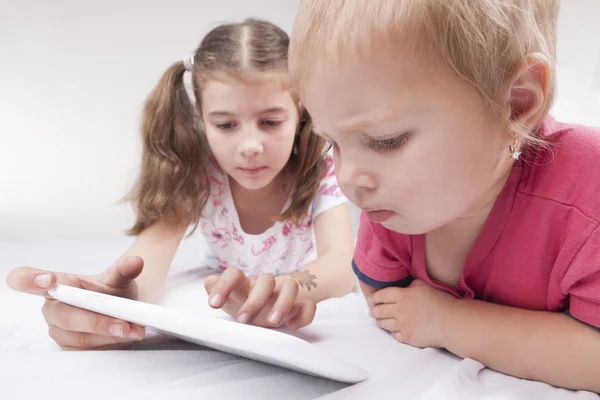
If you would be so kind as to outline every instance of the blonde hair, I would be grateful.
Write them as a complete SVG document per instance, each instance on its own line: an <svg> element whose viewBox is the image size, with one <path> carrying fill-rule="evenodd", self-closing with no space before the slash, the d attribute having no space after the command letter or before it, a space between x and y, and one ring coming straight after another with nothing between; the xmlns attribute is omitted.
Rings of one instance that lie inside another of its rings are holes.
<svg viewBox="0 0 600 400"><path fill-rule="evenodd" d="M202 125L198 120L201 113L201 95L204 83L209 79L222 79L227 78L245 81L260 79L288 78L287 61L289 38L284 31L270 22L254 19L248 19L240 23L220 25L206 35L193 55L193 65L179 61L168 68L145 102L141 124L141 133L143 144L141 172L126 200L133 203L136 213L135 225L127 231L128 235L136 235L159 220L174 223L189 219L197 226L210 193L209 158L211 154ZM297 225L307 212L316 194L325 169L325 141L312 131L312 122L306 112L299 106L300 120L294 143L295 151L291 154L286 167L292 176L291 204L276 220L292 219ZM191 69L193 91L197 102L193 105L185 89L183 77L187 69Z"/></svg>
<svg viewBox="0 0 600 400"><path fill-rule="evenodd" d="M290 71L294 83L302 93L304 83L317 65L327 65L330 69L340 57L351 55L368 58L381 54L388 54L403 50L414 57L414 62L441 67L452 72L469 85L481 96L488 110L499 118L506 92L522 59L531 53L539 53L547 58L551 67L544 116L550 111L555 95L556 24L559 6L558 0L321 0L303 0L294 25L289 57ZM509 132L532 142L541 142L534 132L525 132L513 121L504 121Z"/></svg>

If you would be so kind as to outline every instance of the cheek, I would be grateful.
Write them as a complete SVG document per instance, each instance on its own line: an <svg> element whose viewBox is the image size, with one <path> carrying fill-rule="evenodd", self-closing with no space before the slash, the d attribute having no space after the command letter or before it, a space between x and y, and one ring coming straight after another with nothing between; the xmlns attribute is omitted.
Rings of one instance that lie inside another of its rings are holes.
<svg viewBox="0 0 600 400"><path fill-rule="evenodd" d="M270 148L272 153L276 156L288 159L290 153L291 153L296 134L295 125L286 123L285 125L280 127L276 132L267 133L266 144Z"/></svg>
<svg viewBox="0 0 600 400"><path fill-rule="evenodd" d="M425 206L448 210L461 210L473 202L494 182L498 163L497 145L493 135L486 131L486 127L475 124L448 124L447 128L442 127L432 136L427 149L418 157L424 160L421 167L414 168L416 181L413 189L419 194L415 196Z"/></svg>
<svg viewBox="0 0 600 400"><path fill-rule="evenodd" d="M234 148L235 144L233 140L229 139L224 135L222 133L209 128L210 129L206 129L206 136L208 144L212 153L220 164L223 165L222 162L226 162L231 158L230 155Z"/></svg>
<svg viewBox="0 0 600 400"><path fill-rule="evenodd" d="M414 142L408 142L405 151L400 150L397 156L392 157L394 161L391 168L385 167L386 186L392 190L395 197L412 210L439 208L443 204L450 202L469 184L469 173L473 168L469 164L473 162L470 145L466 147L460 136L460 132L445 126L431 126L414 136Z"/></svg>

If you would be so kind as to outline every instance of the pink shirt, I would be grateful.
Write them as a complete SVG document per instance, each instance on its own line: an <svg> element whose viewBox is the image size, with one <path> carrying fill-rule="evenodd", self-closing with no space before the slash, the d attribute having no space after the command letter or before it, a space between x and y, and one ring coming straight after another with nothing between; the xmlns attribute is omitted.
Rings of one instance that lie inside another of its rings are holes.
<svg viewBox="0 0 600 400"><path fill-rule="evenodd" d="M357 246L355 250L353 266L360 280L373 287L406 286L414 278L423 280L434 287L451 293L460 298L469 299L475 298L499 304L526 309L568 313L587 324L600 328L600 131L582 126L562 124L548 117L542 125L542 136L552 145L552 151L542 148L526 151L516 163L483 228L468 255L460 278L455 288L433 280L427 275L424 235L404 235L387 229L379 224L370 222L363 213L361 217Z"/></svg>

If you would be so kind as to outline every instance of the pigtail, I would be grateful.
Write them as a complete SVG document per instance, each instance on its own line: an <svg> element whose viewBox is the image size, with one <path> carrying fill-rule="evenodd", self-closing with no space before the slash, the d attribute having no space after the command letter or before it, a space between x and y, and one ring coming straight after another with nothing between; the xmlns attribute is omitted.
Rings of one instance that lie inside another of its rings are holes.
<svg viewBox="0 0 600 400"><path fill-rule="evenodd" d="M307 112L303 109L301 120L299 126L299 133L296 137L294 145L295 151L292 155L290 161L290 168L294 177L291 195L292 200L290 207L276 220L283 221L291 219L296 225L300 225L302 219L307 215L308 211L318 192L321 181L325 173L325 147L326 143L324 139L313 132L312 127L312 121Z"/></svg>
<svg viewBox="0 0 600 400"><path fill-rule="evenodd" d="M209 148L205 137L198 126L195 109L185 89L183 79L186 69L182 61L172 65L164 74L145 102L141 123L141 133L143 144L141 172L132 190L126 199L132 203L136 212L136 223L127 231L127 235L137 235L159 220L171 223L198 223L202 211L207 201L210 190L208 175L208 162Z"/></svg>

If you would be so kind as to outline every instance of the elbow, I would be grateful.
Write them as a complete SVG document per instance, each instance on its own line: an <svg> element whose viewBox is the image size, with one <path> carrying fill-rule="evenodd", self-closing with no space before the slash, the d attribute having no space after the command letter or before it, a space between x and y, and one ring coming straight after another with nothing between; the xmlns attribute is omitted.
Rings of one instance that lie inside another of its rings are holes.
<svg viewBox="0 0 600 400"><path fill-rule="evenodd" d="M357 283L357 279L353 276L344 277L344 279L340 279L334 286L332 290L331 297L342 297L354 291L356 287Z"/></svg>

